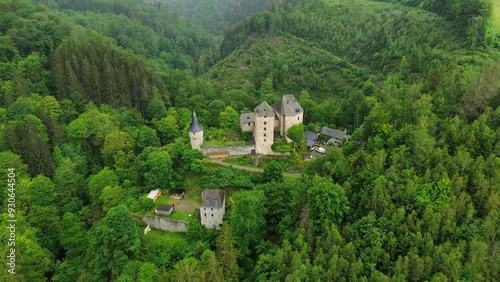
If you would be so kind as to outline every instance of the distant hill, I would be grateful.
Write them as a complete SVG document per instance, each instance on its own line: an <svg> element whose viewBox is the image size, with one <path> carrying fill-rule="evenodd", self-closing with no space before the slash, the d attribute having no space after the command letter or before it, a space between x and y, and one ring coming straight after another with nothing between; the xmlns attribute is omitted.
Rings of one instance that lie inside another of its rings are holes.
<svg viewBox="0 0 500 282"><path fill-rule="evenodd" d="M153 3L158 6L176 10L183 16L191 19L196 23L202 26L213 34L223 34L231 25L236 23L248 16L269 6L274 0L186 0L145 0L146 3Z"/></svg>
<svg viewBox="0 0 500 282"><path fill-rule="evenodd" d="M32 2L46 5L65 14L74 23L95 31L105 36L113 38L119 46L129 49L135 53L150 58L160 58L173 68L186 69L191 69L199 55L215 45L220 39L209 33L192 21L181 16L173 10L151 5L146 5L140 0L78 0L74 1L54 0L36 0Z"/></svg>
<svg viewBox="0 0 500 282"><path fill-rule="evenodd" d="M300 90L306 90L313 94L319 100L340 96L347 97L353 90L361 88L369 76L369 69L357 67L325 50L316 47L309 42L285 33L268 33L264 35L253 34L248 38L233 52L206 73L205 77L217 81L223 85L224 89L244 89L248 84L253 85L258 89L257 96L275 93L269 97L271 100L276 99L282 94L300 92Z"/></svg>
<svg viewBox="0 0 500 282"><path fill-rule="evenodd" d="M275 30L287 33L307 41L338 56L342 57L355 64L367 66L386 73L398 66L404 56L409 61L412 72L421 72L427 63L443 52L461 49L465 43L459 36L459 32L449 22L434 14L418 9L391 4L368 1L350 1L334 0L332 1L310 1L301 7L290 12L286 11L272 12L267 11L256 14L229 30L221 47L223 54L227 54L236 48L252 33L261 33Z"/></svg>

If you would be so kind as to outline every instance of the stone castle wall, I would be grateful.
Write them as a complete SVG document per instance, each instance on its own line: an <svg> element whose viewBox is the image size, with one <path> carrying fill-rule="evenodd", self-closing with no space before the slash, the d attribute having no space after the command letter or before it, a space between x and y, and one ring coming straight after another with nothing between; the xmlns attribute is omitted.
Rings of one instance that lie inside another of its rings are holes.
<svg viewBox="0 0 500 282"><path fill-rule="evenodd" d="M164 230L172 232L184 232L184 234L187 230L188 222L183 220L178 220L169 218L157 217L144 216L142 219L143 222L149 225L153 228Z"/></svg>
<svg viewBox="0 0 500 282"><path fill-rule="evenodd" d="M284 121L282 137L286 137L287 142L292 142L292 140L287 137L286 134L287 130L294 125L303 123L303 113L300 113L300 114L293 116L284 116Z"/></svg>
<svg viewBox="0 0 500 282"><path fill-rule="evenodd" d="M272 154L272 149L271 147L274 142L274 124L275 120L274 116L270 116L266 117L255 117L255 123L254 138L256 146L256 154Z"/></svg>
<svg viewBox="0 0 500 282"><path fill-rule="evenodd" d="M252 152L251 151L256 149L255 146L201 146L201 151L206 155L213 153L224 152L228 152L230 156L243 155L248 155Z"/></svg>
<svg viewBox="0 0 500 282"><path fill-rule="evenodd" d="M201 206L200 211L201 224L207 227L207 228L211 228L218 227L223 222L223 218L225 211L224 207L220 208L210 208L202 207Z"/></svg>

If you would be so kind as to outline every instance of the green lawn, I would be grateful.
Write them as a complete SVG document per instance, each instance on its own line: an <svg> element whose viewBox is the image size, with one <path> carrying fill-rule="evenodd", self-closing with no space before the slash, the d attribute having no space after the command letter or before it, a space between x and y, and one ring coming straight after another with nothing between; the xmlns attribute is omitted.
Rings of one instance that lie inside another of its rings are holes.
<svg viewBox="0 0 500 282"><path fill-rule="evenodd" d="M193 217L188 216L191 214L192 216L192 213L184 212L178 212L174 211L170 216L170 218L175 219L184 220L188 221Z"/></svg>
<svg viewBox="0 0 500 282"><path fill-rule="evenodd" d="M204 141L204 145L209 146L242 146L246 145L246 141L239 140L235 141L224 140L224 139L221 141L219 141L215 139L212 139Z"/></svg>
<svg viewBox="0 0 500 282"><path fill-rule="evenodd" d="M277 161L284 169L291 168L297 168L297 163L295 163L294 159L290 157L280 157L262 156L259 162L259 166L252 163L250 155L246 155L244 156L235 156L224 159L224 162L234 164L255 168L263 168L266 162L273 160Z"/></svg>
<svg viewBox="0 0 500 282"><path fill-rule="evenodd" d="M243 156L234 156L226 158L223 161L227 163L235 164L249 167L256 168L261 168L263 167L259 165L259 166L252 163L250 157L250 155L245 155Z"/></svg>
<svg viewBox="0 0 500 282"><path fill-rule="evenodd" d="M186 244L186 238L185 233L179 232L170 232L153 228L144 236L149 240L166 241L174 243L181 243Z"/></svg>
<svg viewBox="0 0 500 282"><path fill-rule="evenodd" d="M170 196L166 195L163 195L161 196L157 199L155 203L155 207L157 207L161 204L169 204L171 199Z"/></svg>

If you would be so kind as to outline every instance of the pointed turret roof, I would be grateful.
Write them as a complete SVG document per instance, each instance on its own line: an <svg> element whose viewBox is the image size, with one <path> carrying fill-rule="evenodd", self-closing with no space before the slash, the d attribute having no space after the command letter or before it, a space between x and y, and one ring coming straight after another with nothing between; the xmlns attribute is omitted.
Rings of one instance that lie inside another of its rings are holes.
<svg viewBox="0 0 500 282"><path fill-rule="evenodd" d="M190 125L189 132L195 132L193 133L201 132L203 129L200 125L197 117L195 111L193 111L193 116L192 121Z"/></svg>
<svg viewBox="0 0 500 282"><path fill-rule="evenodd" d="M273 109L267 102L263 101L262 103L257 106L254 110L255 116L261 117L266 116L270 116L274 117L275 115L275 113Z"/></svg>

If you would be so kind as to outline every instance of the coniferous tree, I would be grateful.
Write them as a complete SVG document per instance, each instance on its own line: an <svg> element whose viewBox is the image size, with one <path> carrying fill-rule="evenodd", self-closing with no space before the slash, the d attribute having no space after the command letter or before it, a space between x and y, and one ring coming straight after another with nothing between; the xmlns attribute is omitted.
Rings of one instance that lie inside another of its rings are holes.
<svg viewBox="0 0 500 282"><path fill-rule="evenodd" d="M226 281L238 281L237 273L238 275L237 251L235 248L234 242L232 238L231 229L229 225L225 222L224 222L221 229L220 234L217 240L217 259L220 263L222 267L223 276Z"/></svg>

